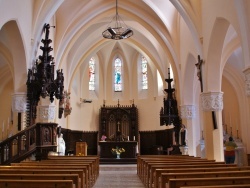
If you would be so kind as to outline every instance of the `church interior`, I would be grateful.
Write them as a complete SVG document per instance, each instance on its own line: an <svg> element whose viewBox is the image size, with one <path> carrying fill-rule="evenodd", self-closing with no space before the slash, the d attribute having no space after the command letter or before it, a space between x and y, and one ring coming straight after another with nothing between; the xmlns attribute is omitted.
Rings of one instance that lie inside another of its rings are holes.
<svg viewBox="0 0 250 188"><path fill-rule="evenodd" d="M88 0L0 0L0 125L0 164L5 165L35 156L38 161L53 153L68 156L82 155L99 156L101 164L116 164L117 150L122 149L119 162L123 164L136 164L138 155L186 155L224 162L224 144L231 136L237 145L235 163L239 166L250 165L250 125L250 99L250 1L242 0ZM59 148L60 134L65 146Z"/></svg>

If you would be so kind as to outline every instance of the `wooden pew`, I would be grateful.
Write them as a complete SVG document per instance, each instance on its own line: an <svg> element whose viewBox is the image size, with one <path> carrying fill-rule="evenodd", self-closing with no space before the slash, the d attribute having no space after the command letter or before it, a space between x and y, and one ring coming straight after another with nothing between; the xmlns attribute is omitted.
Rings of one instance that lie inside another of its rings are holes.
<svg viewBox="0 0 250 188"><path fill-rule="evenodd" d="M186 186L180 188L249 188L250 186L250 184L238 184L236 185L219 185L205 186Z"/></svg>
<svg viewBox="0 0 250 188"><path fill-rule="evenodd" d="M78 174L43 174L0 174L0 181L3 180L71 180L73 183L73 187L76 188L80 188L79 179L79 178Z"/></svg>
<svg viewBox="0 0 250 188"><path fill-rule="evenodd" d="M87 182L91 185L93 185L94 184L96 175L95 174L93 168L93 164L92 166L90 162L84 162L66 161L48 161L44 160L46 161L29 161L18 163L11 163L11 166L51 166L62 166L66 167L77 166L85 166L87 167L86 172L85 178L85 182Z"/></svg>
<svg viewBox="0 0 250 188"><path fill-rule="evenodd" d="M91 173L90 179L91 177L90 181L95 182L99 174L99 165L97 168L96 164L97 165L95 160L94 159L74 160L70 159L70 160L65 159L63 160L49 159L51 160L43 160L38 163L41 164L69 164L74 165L78 164L83 165L85 164L90 165L90 175ZM26 164L29 163L30 163L30 161L28 162L22 162Z"/></svg>
<svg viewBox="0 0 250 188"><path fill-rule="evenodd" d="M214 163L215 161L216 160L211 160L201 159L197 160L191 159L184 159L186 158L182 159L181 158L175 159L167 159L161 158L163 159L149 159L143 160L141 168L141 172L140 172L142 176L148 171L149 171L149 165L154 163L155 164L178 163L182 163L186 162L191 163L205 163L203 162L210 163ZM226 164L223 162L215 162L217 163Z"/></svg>
<svg viewBox="0 0 250 188"><path fill-rule="evenodd" d="M155 170L161 168L161 169L164 168L196 168L209 167L207 168L216 167L224 167L231 166L233 165L228 164L212 162L213 163L207 162L196 163L188 162L184 162L182 163L178 163L160 164L154 164L154 162L151 166L149 163L149 168L144 175L145 176L144 180L145 182L145 186L150 187L150 185L152 185L154 178L153 178L155 174Z"/></svg>
<svg viewBox="0 0 250 188"><path fill-rule="evenodd" d="M0 187L3 188L39 188L73 188L73 184L72 180L0 180Z"/></svg>
<svg viewBox="0 0 250 188"><path fill-rule="evenodd" d="M81 170L83 173L83 177L81 177L81 187L88 187L90 186L88 181L88 177L87 168L86 166L79 166L67 165L61 166L51 165L43 166L35 165L37 166L31 165L33 166L0 166L0 172L5 169L12 169L16 170L20 169L29 170L27 169L34 170L48 170L48 171L52 170L56 170L60 171L65 170L71 171L69 170Z"/></svg>
<svg viewBox="0 0 250 188"><path fill-rule="evenodd" d="M170 179L167 187L170 188L179 188L185 186L196 186L201 185L199 186L208 185L229 185L246 184L250 184L250 176L246 176L242 177L224 177L206 178L192 178L174 179Z"/></svg>
<svg viewBox="0 0 250 188"><path fill-rule="evenodd" d="M154 183L154 188L157 188L162 187L161 182L161 174L166 173L185 173L202 172L206 172L223 171L243 171L250 170L250 166L246 166L242 167L224 167L202 168L182 168L164 169L156 169L155 172L155 176L154 180L155 184Z"/></svg>
<svg viewBox="0 0 250 188"><path fill-rule="evenodd" d="M196 157L185 155L138 155L137 158L137 172L138 174L141 170L143 161L149 159L153 160L160 159L165 159L169 160L173 159L177 160L175 159L182 159L180 160L187 159L197 160L201 159L200 157Z"/></svg>
<svg viewBox="0 0 250 188"><path fill-rule="evenodd" d="M78 161L78 160L82 161L82 160L84 161L90 159L94 160L95 168L96 168L97 176L99 175L99 169L100 161L100 157L95 155L89 155L87 156L48 156L48 160L69 160Z"/></svg>
<svg viewBox="0 0 250 188"><path fill-rule="evenodd" d="M100 158L101 157L93 155L95 156L48 156L48 160L45 161L52 161L50 160L56 161L54 160L63 161L88 161L93 160L93 163L94 167L93 167L95 175L96 179L99 175L99 168L100 162Z"/></svg>
<svg viewBox="0 0 250 188"><path fill-rule="evenodd" d="M205 172L201 172L177 173L162 173L161 176L162 183L161 186L163 188L167 185L170 179L174 179L191 178L206 178L223 177L237 177L250 176L250 170L246 171L221 171Z"/></svg>
<svg viewBox="0 0 250 188"><path fill-rule="evenodd" d="M155 156L153 157L137 157L137 172L138 176L142 179L144 178L144 172L147 168L147 163L152 162L150 163L154 162L156 163L168 161L171 162L171 161L174 162L174 161L179 162L189 161L198 162L215 162L215 160L211 160L203 159L197 157L183 156L178 156L174 157L172 156L160 155L160 157ZM144 181L143 179L142 181Z"/></svg>

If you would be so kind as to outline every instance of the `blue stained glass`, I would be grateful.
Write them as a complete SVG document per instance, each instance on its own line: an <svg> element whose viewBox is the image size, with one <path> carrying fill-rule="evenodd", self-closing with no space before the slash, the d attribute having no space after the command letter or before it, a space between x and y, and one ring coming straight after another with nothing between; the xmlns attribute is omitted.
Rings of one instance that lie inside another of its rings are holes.
<svg viewBox="0 0 250 188"><path fill-rule="evenodd" d="M122 63L120 58L116 58L115 60L114 71L114 87L115 91L122 91Z"/></svg>

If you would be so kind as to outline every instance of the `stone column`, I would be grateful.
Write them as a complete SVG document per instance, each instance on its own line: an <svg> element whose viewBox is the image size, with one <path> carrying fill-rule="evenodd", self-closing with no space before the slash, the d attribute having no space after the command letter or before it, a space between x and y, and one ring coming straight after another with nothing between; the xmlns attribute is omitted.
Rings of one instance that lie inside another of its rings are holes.
<svg viewBox="0 0 250 188"><path fill-rule="evenodd" d="M195 155L196 148L195 143L195 131L192 125L193 121L193 120L196 116L196 109L194 105L182 105L181 104L180 109L181 114L182 122L186 127L187 135L186 133L187 139L187 145L185 146L180 147L180 149L183 155L187 155L187 154L191 155Z"/></svg>
<svg viewBox="0 0 250 188"><path fill-rule="evenodd" d="M206 158L210 159L214 159L217 161L224 161L224 156L223 137L222 116L221 110L223 109L223 93L221 92L208 92L204 93L201 93L201 102L204 117L204 130L205 148Z"/></svg>

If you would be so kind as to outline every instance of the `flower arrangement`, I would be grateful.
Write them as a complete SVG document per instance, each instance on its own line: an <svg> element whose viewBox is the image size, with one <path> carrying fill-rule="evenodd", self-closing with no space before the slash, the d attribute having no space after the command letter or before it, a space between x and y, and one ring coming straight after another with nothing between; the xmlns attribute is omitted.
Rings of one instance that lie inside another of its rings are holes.
<svg viewBox="0 0 250 188"><path fill-rule="evenodd" d="M105 141L107 137L104 135L102 135L101 140L104 141Z"/></svg>
<svg viewBox="0 0 250 188"><path fill-rule="evenodd" d="M126 151L125 150L124 148L119 148L117 145L116 148L112 148L111 150L112 154L117 155L118 154L120 154Z"/></svg>

